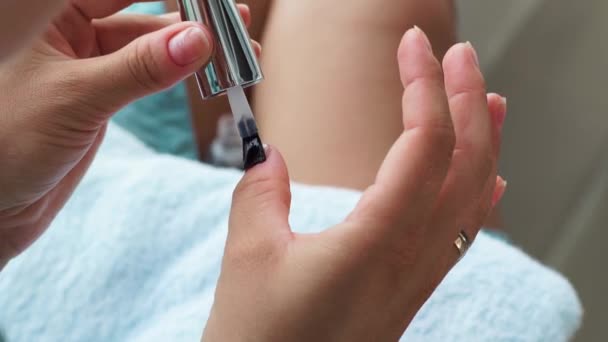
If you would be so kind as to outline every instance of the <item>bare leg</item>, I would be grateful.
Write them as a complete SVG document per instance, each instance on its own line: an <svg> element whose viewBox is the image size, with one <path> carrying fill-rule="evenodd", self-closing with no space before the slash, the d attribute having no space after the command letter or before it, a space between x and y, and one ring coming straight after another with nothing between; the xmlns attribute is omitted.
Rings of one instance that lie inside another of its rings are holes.
<svg viewBox="0 0 608 342"><path fill-rule="evenodd" d="M416 24L427 32L434 44L436 54L441 56L455 40L453 8L452 0L431 0L427 1L409 0L353 0L346 2L319 0L296 1L276 0L264 39L263 67L267 78L257 89L255 105L263 135L266 141L280 148L286 159L293 179L300 182L363 189L372 183L379 166L389 148L402 131L401 99L403 90L398 78L396 51L403 33Z"/></svg>

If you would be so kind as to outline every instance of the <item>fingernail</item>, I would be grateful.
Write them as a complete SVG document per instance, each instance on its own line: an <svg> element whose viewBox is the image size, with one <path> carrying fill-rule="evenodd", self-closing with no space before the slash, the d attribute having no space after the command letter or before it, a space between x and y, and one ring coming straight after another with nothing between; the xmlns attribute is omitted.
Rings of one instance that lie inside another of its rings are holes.
<svg viewBox="0 0 608 342"><path fill-rule="evenodd" d="M508 184L507 183L501 176L498 176L497 179L492 201L492 206L495 207L498 205L504 196Z"/></svg>
<svg viewBox="0 0 608 342"><path fill-rule="evenodd" d="M251 40L251 42L257 57L260 58L262 53L263 48L262 48L261 44L253 40Z"/></svg>
<svg viewBox="0 0 608 342"><path fill-rule="evenodd" d="M497 124L500 130L503 128L507 113L507 98L505 97L501 97L502 101L501 111L497 113L497 117L496 118Z"/></svg>
<svg viewBox="0 0 608 342"><path fill-rule="evenodd" d="M264 144L263 145L264 150L267 155L267 157L270 153L272 149L270 145Z"/></svg>
<svg viewBox="0 0 608 342"><path fill-rule="evenodd" d="M177 34L169 41L168 48L170 56L177 65L182 66L186 66L207 57L211 50L211 42L207 32L198 27L190 27Z"/></svg>
<svg viewBox="0 0 608 342"><path fill-rule="evenodd" d="M425 34L423 30L421 30L418 26L414 26L413 29L415 33L419 35L424 42L426 47L427 47L428 51L433 52L432 46L429 40L427 35Z"/></svg>
<svg viewBox="0 0 608 342"><path fill-rule="evenodd" d="M480 66L478 55L475 49L471 43L472 42L467 41L466 43L470 50L472 59L475 65L479 68Z"/></svg>

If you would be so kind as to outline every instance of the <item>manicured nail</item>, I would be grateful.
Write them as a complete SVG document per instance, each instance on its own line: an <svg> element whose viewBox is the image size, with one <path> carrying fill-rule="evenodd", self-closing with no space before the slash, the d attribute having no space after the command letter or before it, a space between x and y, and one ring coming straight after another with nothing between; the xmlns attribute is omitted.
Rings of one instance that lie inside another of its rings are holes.
<svg viewBox="0 0 608 342"><path fill-rule="evenodd" d="M425 43L426 46L429 51L431 52L433 51L432 46L429 40L427 35L425 34L423 30L421 30L418 26L414 26L413 29L416 34L418 34Z"/></svg>
<svg viewBox="0 0 608 342"><path fill-rule="evenodd" d="M479 68L480 66L478 55L475 49L471 43L472 42L467 41L466 44L468 46L471 53L471 56L473 61L475 65Z"/></svg>
<svg viewBox="0 0 608 342"><path fill-rule="evenodd" d="M180 66L187 66L199 60L208 58L211 51L211 41L206 31L198 27L191 27L182 31L170 39L168 46L169 54L175 63Z"/></svg>
<svg viewBox="0 0 608 342"><path fill-rule="evenodd" d="M261 44L254 40L251 40L251 43L255 52L257 57L260 58L262 53L263 48L262 48Z"/></svg>
<svg viewBox="0 0 608 342"><path fill-rule="evenodd" d="M497 177L496 185L493 196L492 201L492 207L496 207L500 202L504 196L505 193L508 185L506 181L500 176Z"/></svg>
<svg viewBox="0 0 608 342"><path fill-rule="evenodd" d="M497 117L496 118L497 124L500 130L503 128L507 113L507 98L505 97L501 97L502 101L501 111L497 113Z"/></svg>

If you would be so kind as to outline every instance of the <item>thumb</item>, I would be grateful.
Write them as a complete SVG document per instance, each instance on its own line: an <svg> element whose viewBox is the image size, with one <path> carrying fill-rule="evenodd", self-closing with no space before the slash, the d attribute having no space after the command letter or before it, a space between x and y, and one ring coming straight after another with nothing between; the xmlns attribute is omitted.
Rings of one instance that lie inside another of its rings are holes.
<svg viewBox="0 0 608 342"><path fill-rule="evenodd" d="M197 71L210 59L213 49L213 38L207 29L202 25L191 22L184 22L175 24L158 31L141 36L120 50L109 55L82 61L82 74L87 80L81 83L85 96L89 95L94 103L99 103L101 108L107 108L109 114L130 102L144 96L161 91L173 85Z"/></svg>
<svg viewBox="0 0 608 342"><path fill-rule="evenodd" d="M285 163L279 152L274 148L266 147L267 161L254 167L247 172L235 189L233 196L229 228L229 240L239 240L256 241L272 239L277 234L290 233L288 218L291 202L290 181Z"/></svg>

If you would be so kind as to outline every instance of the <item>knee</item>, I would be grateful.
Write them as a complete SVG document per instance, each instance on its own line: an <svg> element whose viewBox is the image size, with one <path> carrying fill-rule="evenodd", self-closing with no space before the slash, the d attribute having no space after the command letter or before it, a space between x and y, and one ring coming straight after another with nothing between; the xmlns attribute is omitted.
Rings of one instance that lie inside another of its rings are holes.
<svg viewBox="0 0 608 342"><path fill-rule="evenodd" d="M282 18L282 21L295 25L302 20L310 28L310 20L314 15L316 30L331 30L335 35L337 31L344 33L341 35L351 36L353 32L358 32L359 37L364 29L365 37L371 36L380 40L391 40L398 44L404 32L415 25L421 27L428 35L436 49L436 53L440 58L456 40L455 0L351 0L346 3L338 1L316 0L299 1L283 0L275 0L276 9L275 14L282 17L284 15L290 18Z"/></svg>

